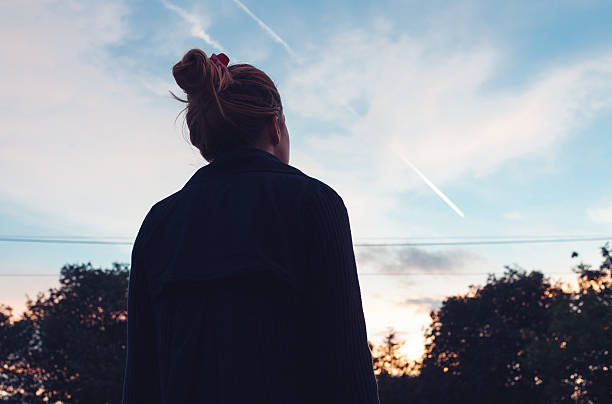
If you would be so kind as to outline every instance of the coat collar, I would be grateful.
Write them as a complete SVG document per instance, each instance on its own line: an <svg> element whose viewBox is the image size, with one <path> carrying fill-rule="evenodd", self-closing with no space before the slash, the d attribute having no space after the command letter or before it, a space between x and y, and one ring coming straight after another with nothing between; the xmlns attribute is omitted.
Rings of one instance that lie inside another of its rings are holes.
<svg viewBox="0 0 612 404"><path fill-rule="evenodd" d="M186 184L185 187L198 181L205 176L216 172L247 171L274 171L287 172L295 174L303 174L300 170L282 162L279 158L272 154L261 149L250 147L240 147L223 153L210 163L202 167L196 171Z"/></svg>
<svg viewBox="0 0 612 404"><path fill-rule="evenodd" d="M241 147L222 153L210 164L215 167L224 168L230 166L240 165L241 163L250 162L264 158L271 162L284 164L279 158L272 154L259 148L247 147Z"/></svg>

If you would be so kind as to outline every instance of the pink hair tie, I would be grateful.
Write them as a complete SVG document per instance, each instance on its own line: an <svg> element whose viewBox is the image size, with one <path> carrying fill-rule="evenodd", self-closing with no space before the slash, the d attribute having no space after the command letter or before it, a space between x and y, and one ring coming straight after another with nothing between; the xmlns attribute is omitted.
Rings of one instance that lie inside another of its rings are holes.
<svg viewBox="0 0 612 404"><path fill-rule="evenodd" d="M218 55L213 53L210 57L210 59L223 68L227 70L228 68L227 66L229 62L229 57L223 53L218 54Z"/></svg>

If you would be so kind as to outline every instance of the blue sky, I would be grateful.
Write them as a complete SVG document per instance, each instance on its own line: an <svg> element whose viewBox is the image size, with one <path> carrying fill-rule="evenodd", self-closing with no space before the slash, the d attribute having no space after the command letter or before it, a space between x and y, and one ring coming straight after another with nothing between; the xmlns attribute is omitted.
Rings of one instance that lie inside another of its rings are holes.
<svg viewBox="0 0 612 404"><path fill-rule="evenodd" d="M612 117L612 3L601 1L464 2L252 1L110 1L104 2L8 1L0 6L2 52L0 106L0 219L2 235L119 237L130 242L151 205L179 189L204 162L188 142L182 115L174 121L183 106L171 98L167 90L182 94L172 79L171 68L189 48L198 47L209 53L224 51L233 63L250 62L268 73L277 84L283 100L291 141L290 164L336 188L348 206L354 241L376 241L378 237L612 235L612 189L609 185ZM599 241L573 243L487 246L360 248L356 251L369 336L377 342L389 325L398 329L412 358L419 355L428 310L448 294L465 293L469 284L483 284L487 272L501 273L505 264L541 270L556 279L572 280L570 252L577 249L586 261L597 265ZM50 245L0 242L0 273L57 274L64 263L89 262L108 267L112 261L129 262L130 246ZM56 285L56 277L0 277L0 301L21 310L26 296ZM457 216L397 154L411 161L462 210L466 217ZM389 271L416 274L408 276L379 276L370 274Z"/></svg>

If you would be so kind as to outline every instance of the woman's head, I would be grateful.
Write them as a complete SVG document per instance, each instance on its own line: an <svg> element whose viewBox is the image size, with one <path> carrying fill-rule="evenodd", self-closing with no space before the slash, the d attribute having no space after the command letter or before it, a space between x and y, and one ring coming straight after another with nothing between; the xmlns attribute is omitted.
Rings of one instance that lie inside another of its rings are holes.
<svg viewBox="0 0 612 404"><path fill-rule="evenodd" d="M173 67L172 72L177 83L187 95L188 99L184 100L171 93L174 98L187 104L186 122L189 129L191 143L199 149L202 156L209 162L224 152L239 147L257 147L273 153L287 164L289 159L289 141L280 96L273 81L262 71L249 64L236 64L226 67L222 64L210 58L201 49L191 49Z"/></svg>

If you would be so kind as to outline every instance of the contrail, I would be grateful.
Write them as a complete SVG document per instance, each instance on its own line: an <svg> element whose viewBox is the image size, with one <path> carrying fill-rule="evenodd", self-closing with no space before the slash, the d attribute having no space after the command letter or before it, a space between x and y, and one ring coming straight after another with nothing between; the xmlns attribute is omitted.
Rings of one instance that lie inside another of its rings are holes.
<svg viewBox="0 0 612 404"><path fill-rule="evenodd" d="M197 16L189 13L175 4L170 3L166 0L161 0L161 3L168 9L176 13L187 22L191 25L191 34L196 37L203 39L207 43L214 48L218 50L223 50L223 47L217 42L212 39L209 34L206 33L202 27L201 23Z"/></svg>
<svg viewBox="0 0 612 404"><path fill-rule="evenodd" d="M292 57L296 58L297 56L288 44L277 34L267 25L259 18L254 14L239 0L232 0L244 11L254 20L258 23L260 27L264 29L274 40L282 45L288 52Z"/></svg>
<svg viewBox="0 0 612 404"><path fill-rule="evenodd" d="M399 157L412 168L435 193L450 207L456 212L459 216L464 217L463 212L438 188L413 164L407 159L394 149L391 144L383 142L383 144L388 147L391 151ZM358 115L355 110L348 105L343 105L343 107L353 114L357 116Z"/></svg>
<svg viewBox="0 0 612 404"><path fill-rule="evenodd" d="M388 147L406 163L409 167L413 169L430 188L450 207L456 212L459 216L464 217L463 212L434 184L413 164L406 158L390 146L392 145L387 144Z"/></svg>

